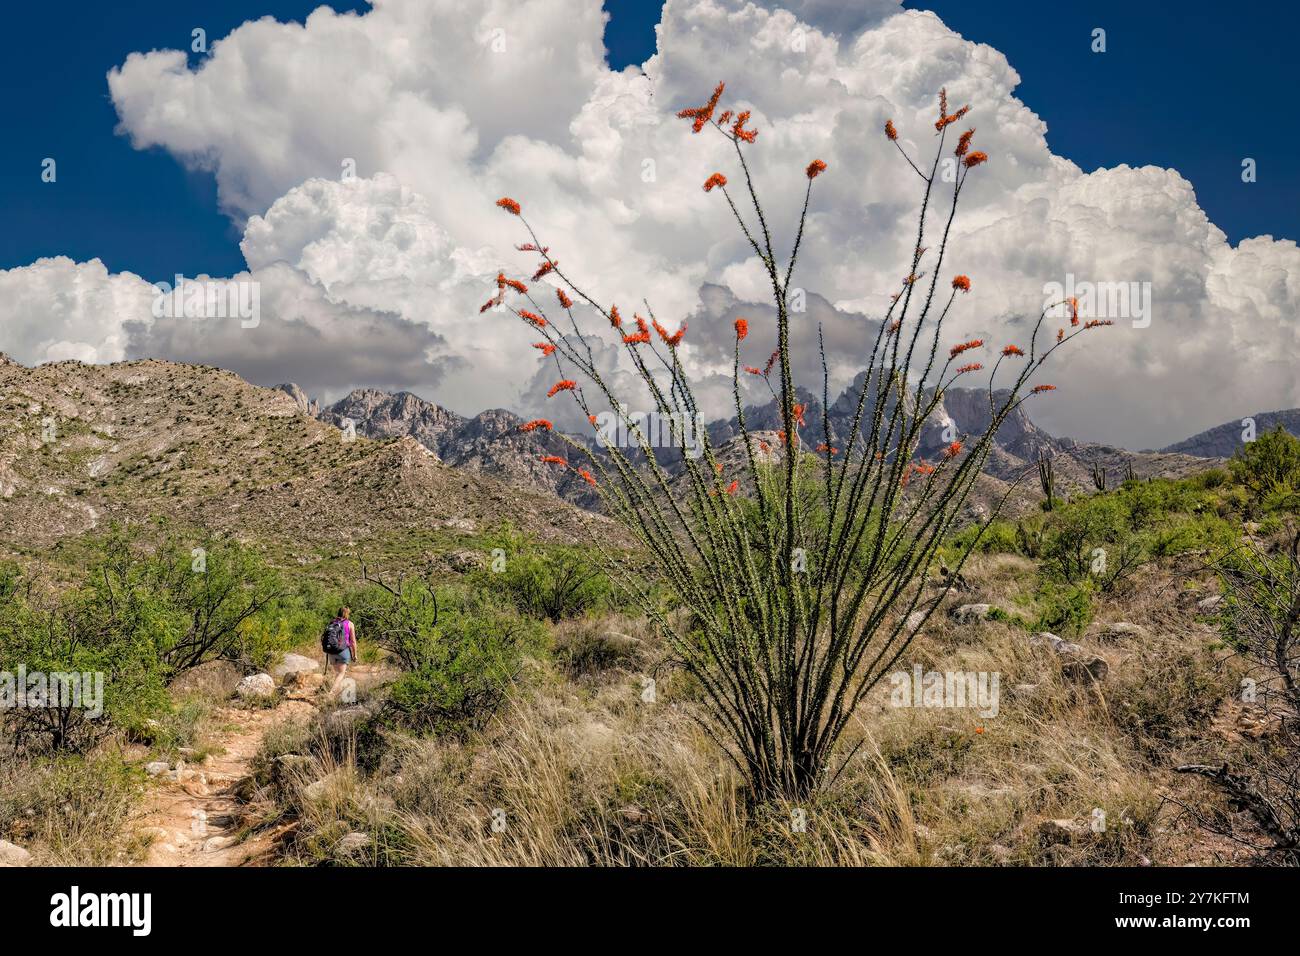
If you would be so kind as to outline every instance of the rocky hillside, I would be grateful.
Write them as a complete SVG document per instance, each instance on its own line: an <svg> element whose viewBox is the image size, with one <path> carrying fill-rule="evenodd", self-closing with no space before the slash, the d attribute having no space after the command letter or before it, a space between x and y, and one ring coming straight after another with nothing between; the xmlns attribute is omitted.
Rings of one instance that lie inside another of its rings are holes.
<svg viewBox="0 0 1300 956"><path fill-rule="evenodd" d="M412 437L350 440L335 427L306 415L299 399L286 390L254 387L233 373L214 368L151 360L104 365L63 362L28 368L0 356L0 541L9 549L40 549L59 539L102 527L111 521L166 517L212 530L278 542L306 552L362 546L367 540L420 530L470 534L508 524L546 538L581 540L608 533L608 520L567 505L535 488L449 467Z"/></svg>
<svg viewBox="0 0 1300 956"><path fill-rule="evenodd" d="M1243 426L1241 420L1234 420L1212 428L1163 449L1167 453L1177 453L1205 457L1231 457L1242 445ZM1300 408L1280 411L1259 413L1251 416L1255 423L1256 434L1261 434L1280 425L1292 435L1300 436Z"/></svg>

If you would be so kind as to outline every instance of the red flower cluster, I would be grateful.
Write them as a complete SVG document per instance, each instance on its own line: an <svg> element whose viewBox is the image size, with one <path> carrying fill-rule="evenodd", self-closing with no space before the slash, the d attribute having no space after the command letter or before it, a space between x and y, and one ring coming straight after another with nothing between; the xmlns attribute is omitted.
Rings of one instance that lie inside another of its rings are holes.
<svg viewBox="0 0 1300 956"><path fill-rule="evenodd" d="M736 335L738 341L745 339L748 334L748 321L744 318L737 318L734 323Z"/></svg>
<svg viewBox="0 0 1300 956"><path fill-rule="evenodd" d="M521 215L521 207L518 202L508 197L504 197L496 201L497 206L515 215Z"/></svg>
<svg viewBox="0 0 1300 956"><path fill-rule="evenodd" d="M975 339L967 342L956 345L950 351L950 359L955 357L970 349L977 348L983 346L985 340L979 339Z"/></svg>
<svg viewBox="0 0 1300 956"><path fill-rule="evenodd" d="M577 383L573 380L566 379L558 382L548 391L548 398L556 395L561 391L571 391L575 389Z"/></svg>
<svg viewBox="0 0 1300 956"><path fill-rule="evenodd" d="M987 161L988 157L987 154L981 151L975 151L970 153L965 157L964 164L967 168L972 168Z"/></svg>
<svg viewBox="0 0 1300 956"><path fill-rule="evenodd" d="M716 187L725 187L727 184L727 178L720 172L714 172L705 182L703 186L704 192L709 192Z"/></svg>
<svg viewBox="0 0 1300 956"><path fill-rule="evenodd" d="M664 327L657 320L653 320L653 325L655 330L663 342L671 347L675 347L679 345L685 333L687 326L685 321L677 332L670 335Z"/></svg>
<svg viewBox="0 0 1300 956"><path fill-rule="evenodd" d="M758 135L757 131L744 129L745 124L747 123L750 117L750 111L743 111L737 115L735 123L732 128L732 135L737 139L749 143L753 143Z"/></svg>
<svg viewBox="0 0 1300 956"><path fill-rule="evenodd" d="M555 266L554 262L547 260L542 263L532 277L532 281L536 282L553 270Z"/></svg>
<svg viewBox="0 0 1300 956"><path fill-rule="evenodd" d="M945 459L951 459L957 456L961 451L963 447L963 443L959 441L954 441L948 445L944 451L944 455Z"/></svg>
<svg viewBox="0 0 1300 956"><path fill-rule="evenodd" d="M892 120L887 120L884 128L887 138L896 142L898 134Z"/></svg>
<svg viewBox="0 0 1300 956"><path fill-rule="evenodd" d="M563 289L557 287L556 291L558 300L562 307L566 309L571 309L573 302Z"/></svg>
<svg viewBox="0 0 1300 956"><path fill-rule="evenodd" d="M609 320L612 327L617 328L621 326L622 319L617 306L612 304L609 315Z"/></svg>
<svg viewBox="0 0 1300 956"><path fill-rule="evenodd" d="M952 281L952 289L964 292L969 292L971 287L971 281L969 277L965 275L956 275Z"/></svg>
<svg viewBox="0 0 1300 956"><path fill-rule="evenodd" d="M545 318L529 310L518 310L518 315L538 328L542 328L546 326L547 322Z"/></svg>
<svg viewBox="0 0 1300 956"><path fill-rule="evenodd" d="M1056 385L1044 384L1036 386L1031 390L1031 394L1036 394L1056 390Z"/></svg>
<svg viewBox="0 0 1300 956"><path fill-rule="evenodd" d="M960 367L956 370L956 374L963 374L978 371L984 368L983 367L982 363L972 363Z"/></svg>
<svg viewBox="0 0 1300 956"><path fill-rule="evenodd" d="M965 155L968 151L975 132L974 127L963 133L960 138L957 146L954 151L956 156L961 157Z"/></svg>
<svg viewBox="0 0 1300 956"><path fill-rule="evenodd" d="M528 287L521 281L508 278L502 273L499 273L496 280L499 290L503 290L507 286L522 294L527 293Z"/></svg>
<svg viewBox="0 0 1300 956"><path fill-rule="evenodd" d="M1079 326L1078 301L1077 297L1071 297L1065 301L1070 306L1071 312L1071 326Z"/></svg>
<svg viewBox="0 0 1300 956"><path fill-rule="evenodd" d="M763 373L766 377L771 372L780 354L778 350L774 350L770 356L764 368Z"/></svg>
<svg viewBox="0 0 1300 956"><path fill-rule="evenodd" d="M567 466L568 462L564 458L553 455L543 455L538 459L544 463Z"/></svg>
<svg viewBox="0 0 1300 956"><path fill-rule="evenodd" d="M537 419L528 422L520 426L520 431L529 432L536 430L540 428L547 431L553 430L553 423L545 419Z"/></svg>
<svg viewBox="0 0 1300 956"><path fill-rule="evenodd" d="M816 159L806 167L806 175L810 180L815 178L827 168L827 164L820 159Z"/></svg>
<svg viewBox="0 0 1300 956"><path fill-rule="evenodd" d="M697 134L712 118L718 102L725 88L725 83L720 82L715 89L709 101L703 107L683 109L677 113L677 118L685 118L693 120L692 131Z"/></svg>
<svg viewBox="0 0 1300 956"><path fill-rule="evenodd" d="M577 469L580 476L590 485L595 486L597 483L593 476L585 469Z"/></svg>
<svg viewBox="0 0 1300 956"><path fill-rule="evenodd" d="M1001 354L1005 357L1018 356L1023 356L1025 353L1017 345L1012 344L1004 347Z"/></svg>
<svg viewBox="0 0 1300 956"><path fill-rule="evenodd" d="M739 488L739 484L738 480L733 480L727 488L727 494L734 496L737 492Z"/></svg>
<svg viewBox="0 0 1300 956"><path fill-rule="evenodd" d="M550 356L556 349L556 345L548 342L540 342L538 343L533 343L533 347L539 349L544 356Z"/></svg>
<svg viewBox="0 0 1300 956"><path fill-rule="evenodd" d="M762 370L756 367L750 366L744 366L743 369L746 373L754 375L762 375L764 374Z"/></svg>

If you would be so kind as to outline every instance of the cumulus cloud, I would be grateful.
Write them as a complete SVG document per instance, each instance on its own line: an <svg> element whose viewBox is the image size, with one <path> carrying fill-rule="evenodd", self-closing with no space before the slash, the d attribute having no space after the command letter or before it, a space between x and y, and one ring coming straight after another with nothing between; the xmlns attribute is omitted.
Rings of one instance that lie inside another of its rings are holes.
<svg viewBox="0 0 1300 956"><path fill-rule="evenodd" d="M975 280L951 314L951 338L1021 341L1053 283L1150 283L1150 325L1122 316L1046 373L1059 390L1034 408L1035 420L1059 433L1139 447L1165 444L1232 416L1300 404L1300 382L1288 360L1296 351L1300 256L1294 242L1259 237L1232 247L1198 207L1191 186L1173 169L1119 167L1087 174L1047 149L1044 123L1013 96L1020 77L1000 52L957 36L932 14L899 10L896 0L849 5L810 0L765 5L732 0L668 0L658 32L658 51L640 70L610 71L602 64L602 14L597 0L382 0L363 16L317 11L301 26L264 19L235 29L196 71L175 51L134 54L108 77L122 129L140 148L157 146L216 176L222 206L246 228L242 247L251 271L283 294L268 297L276 329L261 341L147 322L131 335L123 329L142 310L140 279L106 274L101 264L48 260L0 276L17 356L35 361L74 354L101 362L146 348L221 362L263 379L280 358L286 379L328 367L330 383L403 384L462 412L500 405L536 412L552 369L539 363L526 331L507 315L477 313L498 269L525 276L535 263L511 247L527 238L518 221L491 206L501 194L516 197L564 267L592 295L629 313L646 297L667 326L689 321L687 360L703 384L707 408L726 413L732 320L740 313L752 319L743 362L762 365L771 347L773 318L761 268L718 193L702 194L703 179L717 169L739 182L729 144L707 131L695 137L672 113L703 101L720 78L729 82L724 106L751 110L760 139L747 150L778 249L789 250L803 195L803 167L815 156L830 164L816 184L795 279L809 306L794 321L800 383L820 393L815 336L824 330L835 389L847 384L910 260L922 183L880 132L892 117L910 153L927 158L934 147L935 91L946 86L954 103L971 103L977 144L992 158L969 179L944 260L933 247L922 266ZM619 374L613 349L601 353L612 374ZM36 316L44 301L61 303L51 316ZM935 208L929 228L939 229L947 208Z"/></svg>

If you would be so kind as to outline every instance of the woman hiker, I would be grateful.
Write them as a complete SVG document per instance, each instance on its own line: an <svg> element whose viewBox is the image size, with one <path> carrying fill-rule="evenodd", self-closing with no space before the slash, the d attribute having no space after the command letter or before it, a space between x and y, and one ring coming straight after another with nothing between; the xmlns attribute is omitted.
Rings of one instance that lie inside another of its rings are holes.
<svg viewBox="0 0 1300 956"><path fill-rule="evenodd" d="M321 643L327 656L327 663L334 673L334 681L328 693L332 696L337 694L346 673L348 665L356 660L357 650L354 624L350 619L350 608L345 606L339 609L336 617L327 627Z"/></svg>

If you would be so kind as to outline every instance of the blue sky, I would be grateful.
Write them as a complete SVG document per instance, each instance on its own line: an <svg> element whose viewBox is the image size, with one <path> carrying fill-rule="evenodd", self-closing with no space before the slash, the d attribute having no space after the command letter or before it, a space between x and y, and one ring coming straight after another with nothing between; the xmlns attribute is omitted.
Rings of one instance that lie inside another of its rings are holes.
<svg viewBox="0 0 1300 956"><path fill-rule="evenodd" d="M1300 6L1269 5L1259 14L1208 0L1180 3L1175 17L1164 3L931 0L906 5L934 11L963 36L1001 49L1022 76L1018 96L1047 121L1050 148L1088 170L1122 163L1173 166L1193 182L1200 204L1233 241L1259 234L1296 238L1300 209L1300 136L1291 116L1290 39L1300 32ZM152 280L171 278L172 273L228 275L244 267L236 231L218 209L212 176L188 171L159 149L140 153L114 131L116 121L104 75L133 51L189 47L191 29L201 25L214 40L244 21L262 16L300 20L319 4L313 0L233 0L204 4L201 12L172 0L123 0L115 3L25 4L8 8L0 78L6 92L6 148L0 156L0 269L24 265L42 256L63 254L80 261L99 256L111 271L129 270ZM645 0L608 0L612 17L606 40L612 65L640 62L653 51L657 5ZM41 161L47 156L57 160L58 183L41 183ZM1089 48L1094 26L1107 30L1107 53L1095 55ZM1258 182L1241 182L1242 158L1257 160ZM335 3L335 10L364 9L364 4Z"/></svg>

